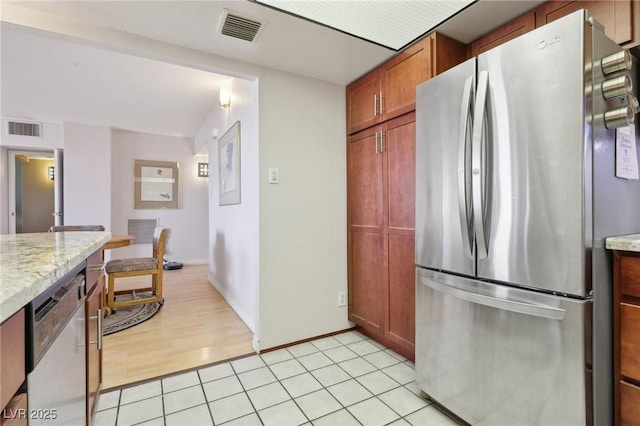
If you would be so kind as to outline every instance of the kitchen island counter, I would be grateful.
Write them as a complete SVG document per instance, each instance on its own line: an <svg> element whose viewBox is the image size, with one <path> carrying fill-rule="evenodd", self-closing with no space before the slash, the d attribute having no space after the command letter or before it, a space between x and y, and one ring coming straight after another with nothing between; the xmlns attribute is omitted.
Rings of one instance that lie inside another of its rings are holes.
<svg viewBox="0 0 640 426"><path fill-rule="evenodd" d="M26 305L104 245L112 237L110 232L94 232L82 231L80 232L67 232L12 234L0 235L0 322L2 322Z"/></svg>
<svg viewBox="0 0 640 426"><path fill-rule="evenodd" d="M606 248L612 250L627 251L636 252L640 252L640 234L632 234L628 235L610 237L606 238Z"/></svg>

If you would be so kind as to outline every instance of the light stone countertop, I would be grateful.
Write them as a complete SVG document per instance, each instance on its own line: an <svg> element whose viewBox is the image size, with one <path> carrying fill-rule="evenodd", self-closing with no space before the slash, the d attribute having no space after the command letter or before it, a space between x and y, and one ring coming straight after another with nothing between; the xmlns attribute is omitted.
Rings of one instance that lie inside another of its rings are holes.
<svg viewBox="0 0 640 426"><path fill-rule="evenodd" d="M640 234L631 234L622 236L610 237L606 238L606 249L626 251L640 252Z"/></svg>
<svg viewBox="0 0 640 426"><path fill-rule="evenodd" d="M0 235L0 322L2 322L26 305L92 254L101 248L111 237L111 232L102 232L78 231L74 232L65 232L10 234Z"/></svg>

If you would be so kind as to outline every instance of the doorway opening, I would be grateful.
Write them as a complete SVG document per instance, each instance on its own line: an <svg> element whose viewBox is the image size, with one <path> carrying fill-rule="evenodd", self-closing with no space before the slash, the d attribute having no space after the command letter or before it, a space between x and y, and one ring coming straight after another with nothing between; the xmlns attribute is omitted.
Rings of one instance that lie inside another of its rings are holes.
<svg viewBox="0 0 640 426"><path fill-rule="evenodd" d="M55 168L54 153L50 151L20 151L8 150L9 172L9 233L18 233L46 232L54 223L54 206L56 183L54 178Z"/></svg>

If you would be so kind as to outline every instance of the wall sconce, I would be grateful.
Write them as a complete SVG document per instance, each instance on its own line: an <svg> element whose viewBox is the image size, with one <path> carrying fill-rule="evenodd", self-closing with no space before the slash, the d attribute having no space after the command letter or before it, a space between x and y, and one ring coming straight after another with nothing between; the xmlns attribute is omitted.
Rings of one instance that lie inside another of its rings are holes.
<svg viewBox="0 0 640 426"><path fill-rule="evenodd" d="M53 166L48 166L47 169L47 176L50 181L54 181L55 175L55 167Z"/></svg>
<svg viewBox="0 0 640 426"><path fill-rule="evenodd" d="M220 90L219 97L220 107L225 108L229 108L230 106L230 89L227 87L221 87Z"/></svg>
<svg viewBox="0 0 640 426"><path fill-rule="evenodd" d="M198 177L208 177L209 175L209 163L203 162L199 162L198 165Z"/></svg>

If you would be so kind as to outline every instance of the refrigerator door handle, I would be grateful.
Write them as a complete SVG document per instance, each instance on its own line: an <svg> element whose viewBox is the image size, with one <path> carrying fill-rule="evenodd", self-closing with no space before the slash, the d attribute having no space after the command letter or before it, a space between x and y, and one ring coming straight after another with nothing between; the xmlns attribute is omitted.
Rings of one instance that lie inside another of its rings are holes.
<svg viewBox="0 0 640 426"><path fill-rule="evenodd" d="M460 299L473 303L508 311L555 320L563 320L565 315L565 310L553 307L512 300L491 297L448 285L434 280L421 277L422 283L434 290L451 296Z"/></svg>
<svg viewBox="0 0 640 426"><path fill-rule="evenodd" d="M459 123L458 158L458 200L459 214L464 253L469 258L473 258L473 210L469 208L472 201L468 199L471 192L470 177L468 171L468 153L471 147L468 141L469 132L468 131L469 125L472 121L471 111L473 83L473 77L471 76L466 79L463 93Z"/></svg>
<svg viewBox="0 0 640 426"><path fill-rule="evenodd" d="M483 259L488 257L488 241L484 219L485 213L486 177L486 173L484 161L486 160L486 142L485 133L486 107L488 87L488 71L480 71L478 78L478 85L474 111L474 118L472 136L472 192L475 232L475 236L478 258Z"/></svg>

